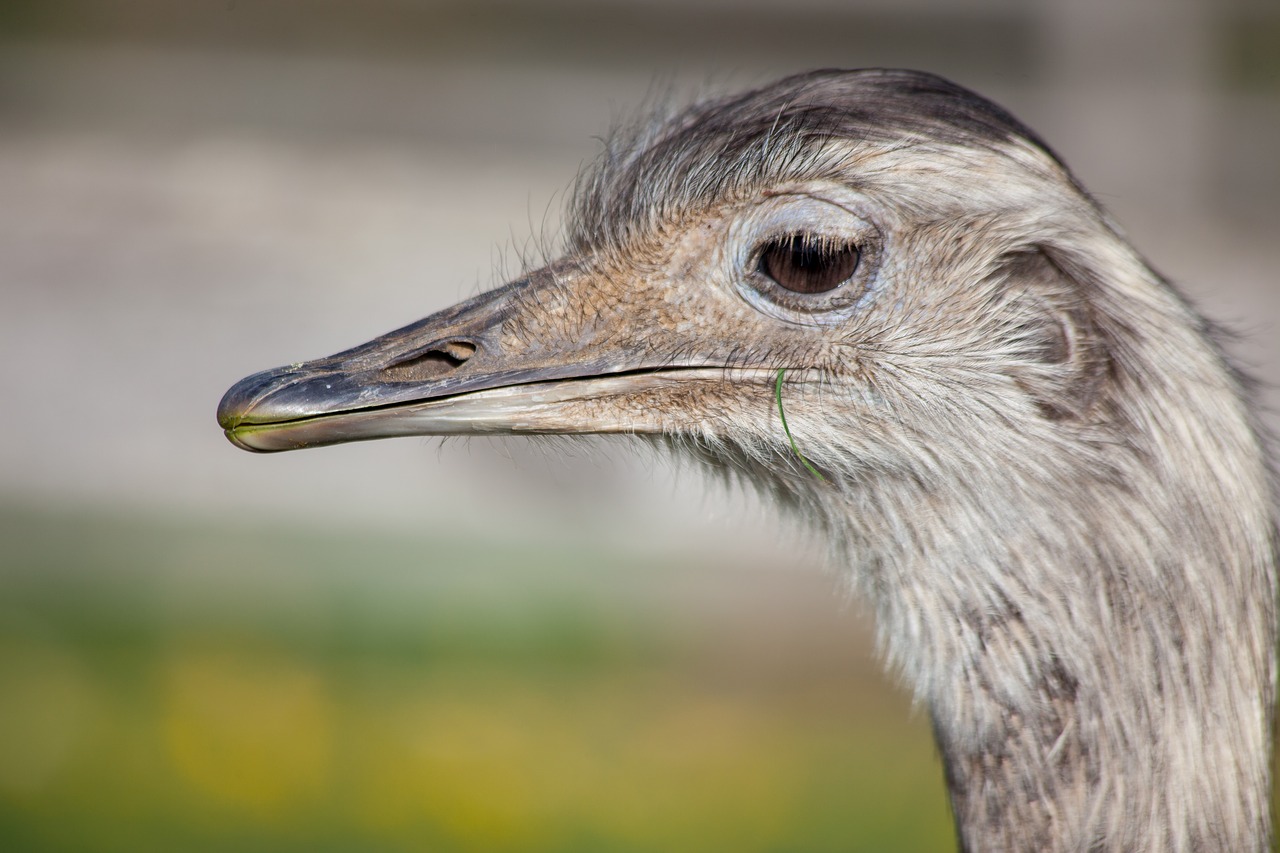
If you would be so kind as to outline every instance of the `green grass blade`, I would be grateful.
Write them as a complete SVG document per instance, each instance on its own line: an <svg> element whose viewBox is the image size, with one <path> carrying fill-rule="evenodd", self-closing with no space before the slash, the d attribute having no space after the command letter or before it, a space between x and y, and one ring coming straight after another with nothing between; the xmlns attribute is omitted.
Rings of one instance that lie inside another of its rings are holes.
<svg viewBox="0 0 1280 853"><path fill-rule="evenodd" d="M793 453L812 474L820 480L825 482L825 478L806 458L799 449L789 428L783 407L782 398L782 389L785 372L785 368L779 368L775 388L775 395L782 426L789 441Z"/></svg>

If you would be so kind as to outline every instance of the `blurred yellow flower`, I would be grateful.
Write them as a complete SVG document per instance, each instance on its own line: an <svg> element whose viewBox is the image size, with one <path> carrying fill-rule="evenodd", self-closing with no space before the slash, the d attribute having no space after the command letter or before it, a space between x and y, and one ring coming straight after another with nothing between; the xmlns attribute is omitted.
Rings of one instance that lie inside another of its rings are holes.
<svg viewBox="0 0 1280 853"><path fill-rule="evenodd" d="M171 663L167 675L164 733L168 753L183 777L205 795L263 817L276 816L292 807L310 805L327 794L332 770L332 708L319 675L283 658L251 659L226 653L182 655Z"/></svg>

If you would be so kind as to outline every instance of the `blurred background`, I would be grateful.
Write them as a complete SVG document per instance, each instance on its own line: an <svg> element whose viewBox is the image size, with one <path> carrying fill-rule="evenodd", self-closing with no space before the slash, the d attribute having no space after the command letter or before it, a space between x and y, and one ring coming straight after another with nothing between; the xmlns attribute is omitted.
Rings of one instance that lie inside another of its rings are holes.
<svg viewBox="0 0 1280 853"><path fill-rule="evenodd" d="M0 846L5 850L440 850L583 851L944 849L954 843L927 721L874 665L869 624L803 533L781 527L766 509L649 457L546 454L523 442L401 440L258 458L232 449L212 418L222 391L248 372L334 352L480 291L556 240L565 187L601 147L597 138L654 92L725 91L816 66L911 66L942 73L1001 102L1048 138L1156 265L1237 336L1231 349L1255 376L1273 429L1280 376L1280 7L1270 0L1084 0L1026 3L1009 0L556 0L489 2L390 0L5 0L0 6L0 722Z"/></svg>

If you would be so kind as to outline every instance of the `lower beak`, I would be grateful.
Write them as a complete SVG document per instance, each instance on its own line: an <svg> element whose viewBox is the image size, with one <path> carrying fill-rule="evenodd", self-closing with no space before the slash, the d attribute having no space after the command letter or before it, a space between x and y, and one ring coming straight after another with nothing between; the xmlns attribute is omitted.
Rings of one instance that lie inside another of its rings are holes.
<svg viewBox="0 0 1280 853"><path fill-rule="evenodd" d="M222 422L229 441L248 451L271 452L382 438L419 435L435 436L517 434L603 434L614 433L659 434L672 429L660 401L683 383L724 381L726 373L723 369L703 368L609 375L511 385L391 406L309 415L286 420ZM744 372L760 372L765 383L765 371L733 371L736 382ZM225 397L222 409L230 408Z"/></svg>

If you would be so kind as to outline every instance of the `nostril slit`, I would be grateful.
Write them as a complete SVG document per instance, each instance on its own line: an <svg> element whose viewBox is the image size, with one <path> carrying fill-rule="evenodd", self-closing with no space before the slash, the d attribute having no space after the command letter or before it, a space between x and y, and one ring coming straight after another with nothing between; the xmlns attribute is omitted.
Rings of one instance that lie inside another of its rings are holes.
<svg viewBox="0 0 1280 853"><path fill-rule="evenodd" d="M467 341L457 340L459 341L448 341L439 345L438 350L452 358L457 362L456 366L466 361L475 353L477 348L475 344Z"/></svg>
<svg viewBox="0 0 1280 853"><path fill-rule="evenodd" d="M424 382L434 380L446 375L467 361L477 351L477 345L466 341L459 340L440 342L419 353L410 355L388 365L382 372L384 380L394 382Z"/></svg>

